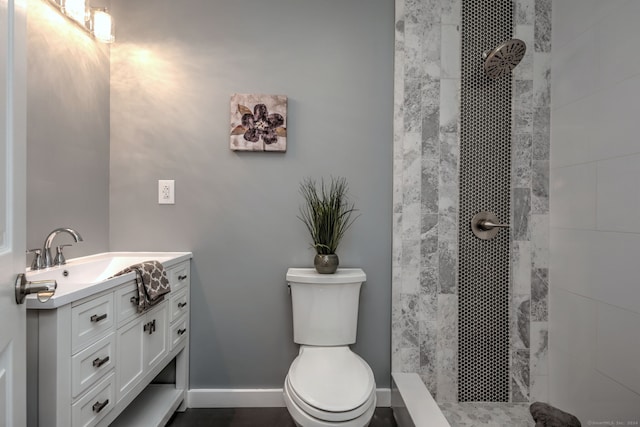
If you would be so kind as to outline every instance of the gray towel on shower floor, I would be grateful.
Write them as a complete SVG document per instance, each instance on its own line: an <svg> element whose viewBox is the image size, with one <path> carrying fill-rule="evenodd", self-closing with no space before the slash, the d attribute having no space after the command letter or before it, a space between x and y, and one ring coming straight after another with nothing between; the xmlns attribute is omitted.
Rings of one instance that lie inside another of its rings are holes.
<svg viewBox="0 0 640 427"><path fill-rule="evenodd" d="M581 427L580 421L574 416L548 404L540 402L536 402L530 405L530 412L536 423L535 427Z"/></svg>

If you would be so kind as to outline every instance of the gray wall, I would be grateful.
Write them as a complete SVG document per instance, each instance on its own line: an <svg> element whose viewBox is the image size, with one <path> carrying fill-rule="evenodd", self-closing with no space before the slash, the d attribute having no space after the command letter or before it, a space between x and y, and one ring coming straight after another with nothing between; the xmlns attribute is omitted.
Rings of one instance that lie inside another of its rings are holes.
<svg viewBox="0 0 640 427"><path fill-rule="evenodd" d="M300 201L298 186L302 178L338 175L347 177L353 198L362 213L338 250L342 266L361 266L369 277L361 292L358 341L353 348L371 364L379 387L389 387L390 358L391 234L394 5L392 0L317 1L313 0L169 1L113 1L118 38L111 51L111 173L110 232L112 250L191 250L194 254L192 278L191 388L280 387L297 348L292 341L291 306L284 279L288 266L311 266L313 254L303 225L296 218ZM229 97L233 92L281 94L289 96L287 153L237 153L229 150ZM176 205L157 205L157 179L176 179Z"/></svg>
<svg viewBox="0 0 640 427"><path fill-rule="evenodd" d="M109 168L109 47L95 42L88 35L64 18L45 2L38 0L29 0L28 4L27 155L27 248L41 248L45 238L50 231L58 227L73 227L82 234L84 242L65 249L65 255L70 258L108 250ZM56 240L57 244L73 242L69 235Z"/></svg>

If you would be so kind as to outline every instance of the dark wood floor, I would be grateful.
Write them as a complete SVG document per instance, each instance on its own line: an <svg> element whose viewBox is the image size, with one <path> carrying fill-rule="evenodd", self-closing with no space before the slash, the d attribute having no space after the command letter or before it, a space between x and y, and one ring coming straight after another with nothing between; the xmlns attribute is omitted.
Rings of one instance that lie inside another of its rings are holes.
<svg viewBox="0 0 640 427"><path fill-rule="evenodd" d="M277 427L296 427L288 412L286 408L242 408L204 409L191 408L182 413L176 413L168 425L168 427ZM377 408L369 427L397 427L390 408Z"/></svg>

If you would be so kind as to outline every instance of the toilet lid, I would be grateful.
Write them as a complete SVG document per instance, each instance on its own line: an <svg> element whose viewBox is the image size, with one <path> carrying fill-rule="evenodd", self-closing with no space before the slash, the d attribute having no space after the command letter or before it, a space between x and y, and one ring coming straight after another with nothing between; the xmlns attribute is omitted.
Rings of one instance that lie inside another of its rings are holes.
<svg viewBox="0 0 640 427"><path fill-rule="evenodd" d="M334 412L350 411L362 405L367 401L375 387L373 373L365 361L345 346L339 347L307 347L303 346L298 357L294 360L289 370L289 380L292 388L301 399L308 404L323 411Z"/></svg>

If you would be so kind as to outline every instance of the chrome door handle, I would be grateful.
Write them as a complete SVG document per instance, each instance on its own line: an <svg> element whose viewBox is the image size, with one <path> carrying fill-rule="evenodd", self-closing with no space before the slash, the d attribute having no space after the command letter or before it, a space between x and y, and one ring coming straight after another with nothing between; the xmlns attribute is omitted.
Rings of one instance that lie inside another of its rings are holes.
<svg viewBox="0 0 640 427"><path fill-rule="evenodd" d="M47 302L54 294L57 287L57 280L27 281L24 273L19 273L15 282L15 294L16 304L23 304L26 296L30 294L36 294L38 299L42 303Z"/></svg>

